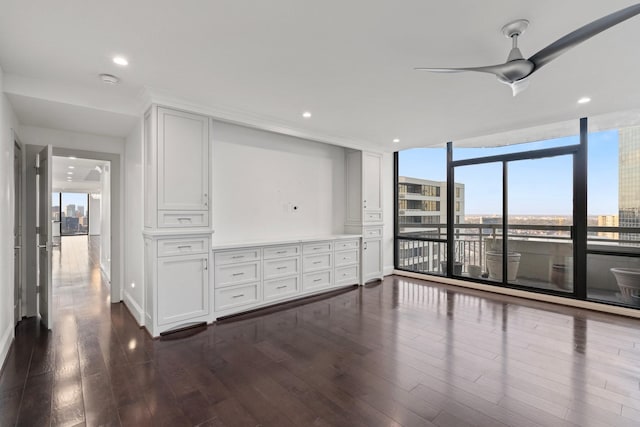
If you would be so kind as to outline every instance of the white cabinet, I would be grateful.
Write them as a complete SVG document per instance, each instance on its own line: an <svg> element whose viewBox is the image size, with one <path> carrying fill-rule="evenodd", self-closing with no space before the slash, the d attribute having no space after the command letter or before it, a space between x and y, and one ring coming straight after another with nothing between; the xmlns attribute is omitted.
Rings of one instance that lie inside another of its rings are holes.
<svg viewBox="0 0 640 427"><path fill-rule="evenodd" d="M384 222L383 209L382 178L382 154L352 150L346 152L346 205L347 209L346 213L345 232L362 234L362 249L361 270L360 274L362 283L375 279L383 279L383 226ZM348 268L340 273L346 278L350 272Z"/></svg>
<svg viewBox="0 0 640 427"><path fill-rule="evenodd" d="M152 336L157 336L162 332L194 322L209 321L211 312L209 299L210 291L209 280L210 250L210 235L171 236L147 234L145 238L145 326Z"/></svg>
<svg viewBox="0 0 640 427"><path fill-rule="evenodd" d="M145 283L144 296L145 326L154 337L162 332L194 322L212 321L209 277L211 237L210 183L211 177L210 118L176 109L152 105L144 116L144 195Z"/></svg>
<svg viewBox="0 0 640 427"><path fill-rule="evenodd" d="M199 318L209 314L208 263L208 258L206 254L177 256L158 259L157 297L158 305L158 325L164 325Z"/></svg>
<svg viewBox="0 0 640 427"><path fill-rule="evenodd" d="M153 229L208 228L210 223L209 201L211 197L209 190L210 174L210 119L205 116L153 105L147 112L144 119L145 171L145 227Z"/></svg>
<svg viewBox="0 0 640 427"><path fill-rule="evenodd" d="M333 289L339 286L360 284L360 235L349 235L317 240L275 245L266 243L261 246L233 248L218 247L213 249L214 267L213 293L215 312L213 318L223 317Z"/></svg>
<svg viewBox="0 0 640 427"><path fill-rule="evenodd" d="M375 279L379 279L383 277L383 262L382 239L370 239L364 240L363 238L362 263L362 279L363 283Z"/></svg>
<svg viewBox="0 0 640 427"><path fill-rule="evenodd" d="M346 205L347 209L346 216L346 223L353 225L383 223L382 170L382 154L352 150L346 152L346 176L347 196Z"/></svg>

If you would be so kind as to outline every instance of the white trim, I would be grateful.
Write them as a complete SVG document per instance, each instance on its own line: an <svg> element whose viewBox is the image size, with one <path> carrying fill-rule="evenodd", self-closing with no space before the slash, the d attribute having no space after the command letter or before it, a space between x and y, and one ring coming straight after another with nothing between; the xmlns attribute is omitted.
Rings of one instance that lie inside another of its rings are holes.
<svg viewBox="0 0 640 427"><path fill-rule="evenodd" d="M14 327L12 323L11 321L0 340L0 368L3 367L14 337Z"/></svg>
<svg viewBox="0 0 640 427"><path fill-rule="evenodd" d="M384 276L388 276L394 274L395 274L394 266L384 266L383 270L383 274Z"/></svg>
<svg viewBox="0 0 640 427"><path fill-rule="evenodd" d="M579 300L515 289L495 286L489 286L479 283L464 281L456 279L410 272L399 270L394 270L393 274L401 276L419 279L439 283L457 286L482 291L518 297L526 299L547 302L567 306L592 310L607 313L621 315L636 318L640 318L640 310L622 307L589 301Z"/></svg>
<svg viewBox="0 0 640 427"><path fill-rule="evenodd" d="M139 326L144 326L144 312L141 306L137 304L134 298L124 289L124 298L123 300L125 304L134 317Z"/></svg>

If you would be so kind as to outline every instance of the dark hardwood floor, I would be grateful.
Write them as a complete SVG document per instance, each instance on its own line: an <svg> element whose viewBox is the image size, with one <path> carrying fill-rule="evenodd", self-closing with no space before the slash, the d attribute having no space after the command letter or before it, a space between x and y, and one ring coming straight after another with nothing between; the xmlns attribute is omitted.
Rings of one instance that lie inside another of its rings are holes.
<svg viewBox="0 0 640 427"><path fill-rule="evenodd" d="M257 314L222 322L190 336L168 340L152 340L140 329L122 304L112 304L98 268L96 241L90 241L91 256L86 256L87 237L63 238L62 255L56 254L55 325L53 332L43 331L35 318L22 321L0 381L0 426L26 425L221 426L482 426L640 426L640 321L627 318L445 286L412 279L388 277L383 283L352 289L338 295L265 314Z"/></svg>

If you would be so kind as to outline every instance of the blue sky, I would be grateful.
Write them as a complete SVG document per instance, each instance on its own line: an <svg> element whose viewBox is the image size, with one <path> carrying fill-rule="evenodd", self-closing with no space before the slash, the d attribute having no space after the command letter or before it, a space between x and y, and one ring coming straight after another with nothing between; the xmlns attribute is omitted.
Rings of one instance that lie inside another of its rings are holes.
<svg viewBox="0 0 640 427"><path fill-rule="evenodd" d="M572 210L572 156L562 156L553 158L513 162L509 164L509 213L515 215L521 214L536 215L570 215ZM617 214L618 210L618 130L589 133L588 160L588 215ZM502 209L501 193L502 179L502 165L498 163L456 168L455 182L465 183L465 214L500 214ZM399 175L442 181L446 181L446 154L444 148L404 150L399 153ZM454 159L462 159L561 146L578 143L578 136L567 137L513 146L488 148L454 148Z"/></svg>

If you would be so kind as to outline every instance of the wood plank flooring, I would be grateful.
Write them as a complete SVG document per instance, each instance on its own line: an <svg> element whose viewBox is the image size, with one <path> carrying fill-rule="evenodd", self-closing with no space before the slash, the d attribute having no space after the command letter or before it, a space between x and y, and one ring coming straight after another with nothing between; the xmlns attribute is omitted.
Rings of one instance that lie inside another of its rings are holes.
<svg viewBox="0 0 640 427"><path fill-rule="evenodd" d="M640 321L621 317L392 276L377 284L265 314L260 313L219 323L192 335L169 340L152 340L135 322L122 304L111 304L108 290L101 278L97 254L98 242L84 237L64 237L62 252L55 257L55 331L43 331L35 318L22 321L16 329L17 336L0 379L0 426L148 426L467 426L640 426Z"/></svg>

